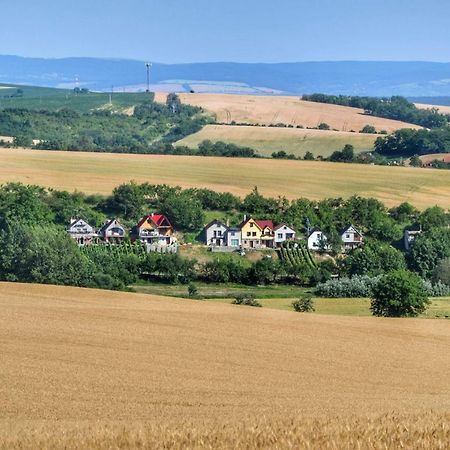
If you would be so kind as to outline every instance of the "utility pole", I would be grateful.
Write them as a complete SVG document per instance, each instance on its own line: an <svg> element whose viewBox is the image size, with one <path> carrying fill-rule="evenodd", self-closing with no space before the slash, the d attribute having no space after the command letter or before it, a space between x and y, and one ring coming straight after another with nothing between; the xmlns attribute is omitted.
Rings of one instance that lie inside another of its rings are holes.
<svg viewBox="0 0 450 450"><path fill-rule="evenodd" d="M148 62L145 64L147 71L147 87L146 92L149 93L150 91L150 69L152 65L152 64Z"/></svg>

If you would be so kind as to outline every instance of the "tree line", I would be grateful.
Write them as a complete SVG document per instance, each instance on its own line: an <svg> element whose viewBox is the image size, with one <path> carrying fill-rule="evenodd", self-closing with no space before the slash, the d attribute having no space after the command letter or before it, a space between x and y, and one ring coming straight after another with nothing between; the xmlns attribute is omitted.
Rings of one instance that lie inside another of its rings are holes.
<svg viewBox="0 0 450 450"><path fill-rule="evenodd" d="M439 128L444 127L448 124L450 116L448 115L440 114L438 108L424 109L417 108L414 104L410 102L405 98L400 96L384 97L383 98L339 95L331 95L316 93L309 95L303 95L301 100L323 103L333 104L364 109L365 113L369 115L415 124L427 128Z"/></svg>

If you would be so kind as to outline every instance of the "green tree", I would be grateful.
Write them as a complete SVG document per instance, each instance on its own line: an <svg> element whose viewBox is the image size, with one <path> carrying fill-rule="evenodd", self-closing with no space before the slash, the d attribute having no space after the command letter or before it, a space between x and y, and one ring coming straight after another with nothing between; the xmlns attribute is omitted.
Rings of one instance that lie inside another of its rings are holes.
<svg viewBox="0 0 450 450"><path fill-rule="evenodd" d="M432 273L432 279L435 283L440 282L448 286L450 286L450 258L448 257L443 259L439 261Z"/></svg>
<svg viewBox="0 0 450 450"><path fill-rule="evenodd" d="M413 155L410 159L410 165L413 167L421 167L423 166L423 162L422 161L418 155Z"/></svg>
<svg viewBox="0 0 450 450"><path fill-rule="evenodd" d="M137 219L144 213L144 209L147 203L147 202L143 194L142 187L134 182L121 185L114 189L111 197L109 197L106 203L109 211L122 216L127 219Z"/></svg>
<svg viewBox="0 0 450 450"><path fill-rule="evenodd" d="M395 317L415 317L424 312L428 304L430 303L426 293L422 279L414 273L403 270L397 270L383 276L380 281L373 289L374 291L371 303L371 310L374 316Z"/></svg>
<svg viewBox="0 0 450 450"><path fill-rule="evenodd" d="M307 151L304 156L304 160L314 160L315 158L313 153L309 151Z"/></svg>
<svg viewBox="0 0 450 450"><path fill-rule="evenodd" d="M418 217L418 222L422 227L423 230L430 230L434 228L446 227L450 223L449 216L441 207L436 206L425 209Z"/></svg>
<svg viewBox="0 0 450 450"><path fill-rule="evenodd" d="M376 134L377 132L375 127L371 125L365 125L361 130L360 132L363 133L372 134Z"/></svg>
<svg viewBox="0 0 450 450"><path fill-rule="evenodd" d="M53 225L26 225L18 223L11 223L6 230L2 231L0 238L0 245L2 249L0 256L0 278L3 280L62 285L84 286L89 283L90 274L96 270L81 253L74 242L65 231Z"/></svg>

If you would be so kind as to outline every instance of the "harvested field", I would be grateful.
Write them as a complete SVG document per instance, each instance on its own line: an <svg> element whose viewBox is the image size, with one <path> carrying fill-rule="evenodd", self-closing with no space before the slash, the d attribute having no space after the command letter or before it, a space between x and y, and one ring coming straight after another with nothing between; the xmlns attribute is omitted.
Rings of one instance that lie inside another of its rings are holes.
<svg viewBox="0 0 450 450"><path fill-rule="evenodd" d="M427 104L415 103L416 107L422 109L430 109L434 108L438 109L441 114L450 114L450 106L437 105Z"/></svg>
<svg viewBox="0 0 450 450"><path fill-rule="evenodd" d="M450 161L450 153L438 153L434 154L428 154L420 157L420 158L424 164L427 164L435 160L443 161L444 162L449 163Z"/></svg>
<svg viewBox="0 0 450 450"><path fill-rule="evenodd" d="M341 150L347 144L352 144L357 152L369 151L373 150L374 141L379 136L372 134L367 134L318 130L311 130L291 128L276 128L245 126L211 125L207 125L202 130L179 141L176 145L184 145L195 148L204 140L210 140L214 142L221 141L242 146L248 146L264 156L269 156L274 152L283 150L290 154L303 157L307 151L311 151L315 156L329 157L335 150Z"/></svg>
<svg viewBox="0 0 450 450"><path fill-rule="evenodd" d="M301 125L305 127L316 127L323 122L340 131L359 131L366 125L372 125L379 131L384 130L391 132L401 128L420 128L418 126L398 121L365 115L364 110L336 105L302 101L299 97L289 96L263 96L216 94L189 94L185 93L179 95L182 102L203 108L215 114L218 122L230 124L233 120L238 123L263 124L267 125L281 123L294 126ZM164 102L168 94L158 93L155 98L157 101Z"/></svg>
<svg viewBox="0 0 450 450"><path fill-rule="evenodd" d="M315 448L393 448L402 445L408 448L445 448L449 437L450 391L448 377L450 362L447 356L450 340L448 320L357 318L300 314L188 300L73 288L0 283L0 350L2 356L0 394L0 448L125 448L130 447L211 448L294 448L311 446Z"/></svg>
<svg viewBox="0 0 450 450"><path fill-rule="evenodd" d="M119 184L133 180L140 182L163 183L185 187L203 187L244 196L257 186L262 194L269 196L283 195L290 199L302 197L317 199L332 197L348 197L355 194L375 197L390 207L407 201L419 208L426 208L436 204L446 208L450 208L450 171L440 170L331 163L312 161L287 161L267 159L202 157L116 154L27 150L23 149L0 149L2 168L0 172L0 182L17 181L65 190L108 194Z"/></svg>

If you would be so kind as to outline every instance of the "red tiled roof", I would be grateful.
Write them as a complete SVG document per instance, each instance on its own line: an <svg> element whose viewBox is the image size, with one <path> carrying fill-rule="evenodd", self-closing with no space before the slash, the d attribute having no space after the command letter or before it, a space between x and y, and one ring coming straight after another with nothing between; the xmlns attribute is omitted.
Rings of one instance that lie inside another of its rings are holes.
<svg viewBox="0 0 450 450"><path fill-rule="evenodd" d="M138 223L137 226L138 228L142 226L146 221L151 221L158 227L162 226L164 222L168 222L166 226L171 226L170 222L165 215L161 214L152 214L144 216Z"/></svg>
<svg viewBox="0 0 450 450"><path fill-rule="evenodd" d="M267 227L269 227L272 231L274 227L272 220L255 220L255 222L262 230Z"/></svg>

